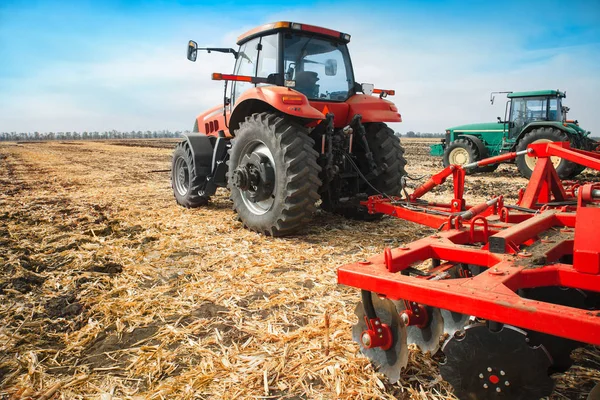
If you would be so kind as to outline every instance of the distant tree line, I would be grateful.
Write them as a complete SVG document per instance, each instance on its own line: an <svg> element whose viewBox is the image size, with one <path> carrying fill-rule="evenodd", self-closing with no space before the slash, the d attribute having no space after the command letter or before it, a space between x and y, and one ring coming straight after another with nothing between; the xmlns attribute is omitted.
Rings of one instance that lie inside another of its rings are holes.
<svg viewBox="0 0 600 400"><path fill-rule="evenodd" d="M424 133L420 132L408 131L405 136L409 138L440 138L444 137L444 133Z"/></svg>
<svg viewBox="0 0 600 400"><path fill-rule="evenodd" d="M149 131L122 131L112 130L110 131L87 131L79 132L75 131L61 132L0 132L0 141L37 141L60 140L92 140L115 139L140 139L163 138L181 138L183 133L189 133L189 131L171 131L167 130Z"/></svg>

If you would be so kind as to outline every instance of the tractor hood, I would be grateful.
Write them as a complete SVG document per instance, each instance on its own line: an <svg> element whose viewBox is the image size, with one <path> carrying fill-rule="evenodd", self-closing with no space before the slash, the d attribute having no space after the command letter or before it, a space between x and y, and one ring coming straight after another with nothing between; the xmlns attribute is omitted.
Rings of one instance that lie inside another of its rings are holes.
<svg viewBox="0 0 600 400"><path fill-rule="evenodd" d="M489 122L487 123L480 123L468 124L451 127L446 129L447 131L458 132L458 133L463 132L467 133L472 132L503 132L504 125L500 123L494 122Z"/></svg>

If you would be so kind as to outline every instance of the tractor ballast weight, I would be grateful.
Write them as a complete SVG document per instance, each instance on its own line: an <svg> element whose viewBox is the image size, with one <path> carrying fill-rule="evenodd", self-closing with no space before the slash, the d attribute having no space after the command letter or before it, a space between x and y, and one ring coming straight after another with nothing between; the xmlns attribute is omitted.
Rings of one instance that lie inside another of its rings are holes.
<svg viewBox="0 0 600 400"><path fill-rule="evenodd" d="M506 106L504 120L498 117L498 123L486 123L462 125L446 129L445 137L442 142L431 146L430 154L443 157L444 167L453 164L463 165L492 156L524 149L531 143L569 141L573 148L584 150L594 150L598 143L589 138L590 132L580 128L578 122L566 119L569 108L562 105L562 99L566 98L566 93L556 90L542 90L527 92L506 92L508 99ZM565 179L574 177L583 171L583 167L559 158L554 158L555 166L560 177ZM506 161L516 163L520 172L524 177L529 178L535 165L535 160L524 157ZM495 164L483 169L469 169L466 173L494 171L499 164Z"/></svg>
<svg viewBox="0 0 600 400"><path fill-rule="evenodd" d="M383 213L437 229L437 233L394 249L386 248L382 255L342 266L338 270L338 283L361 289L361 301L356 308L358 322L353 328L353 337L362 351L393 383L399 379L408 359L408 344L413 343L424 352L436 353L440 349L446 357L440 368L442 377L451 383L458 398L476 400L505 398L516 399L537 399L549 395L553 389L552 373L567 370L572 364L571 351L586 344L600 345L600 242L596 233L600 220L600 182L561 181L550 157L560 157L591 169L600 170L600 152L572 149L569 142L531 144L525 150L507 153L465 165L469 168L480 168L524 156L538 159L527 187L519 192L517 205L506 204L501 194L479 204L469 206L464 199L465 170L463 166L449 165L405 197L372 196L364 203L371 212ZM450 177L454 182L454 198L448 203L425 201L421 197Z"/></svg>
<svg viewBox="0 0 600 400"><path fill-rule="evenodd" d="M348 34L309 25L287 22L278 22L256 28L238 38L239 50L223 48L200 48L191 40L188 45L188 59L195 61L199 50L213 51L233 54L236 60L233 74L213 73L211 79L225 81L224 103L197 116L194 125L194 133L184 138L174 151L172 174L172 186L178 203L187 207L206 205L218 187L228 187L235 211L246 227L268 235L281 236L295 233L309 221L319 200L324 210L355 218L373 220L378 219L359 202L376 193L391 195L399 195L405 162L399 140L384 122L402 122L396 106L384 97L395 94L393 90L374 89L373 85L356 83L347 47L350 38Z"/></svg>

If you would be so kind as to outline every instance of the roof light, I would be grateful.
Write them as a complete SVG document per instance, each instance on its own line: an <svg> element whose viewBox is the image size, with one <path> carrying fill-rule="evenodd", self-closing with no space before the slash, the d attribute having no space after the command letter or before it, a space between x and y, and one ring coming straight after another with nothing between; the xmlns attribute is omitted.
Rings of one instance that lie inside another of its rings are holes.
<svg viewBox="0 0 600 400"><path fill-rule="evenodd" d="M301 30L302 30L302 25L298 23L291 23L290 27L292 28L290 29Z"/></svg>
<svg viewBox="0 0 600 400"><path fill-rule="evenodd" d="M344 40L349 42L351 38L351 35L347 34L342 34L342 37Z"/></svg>

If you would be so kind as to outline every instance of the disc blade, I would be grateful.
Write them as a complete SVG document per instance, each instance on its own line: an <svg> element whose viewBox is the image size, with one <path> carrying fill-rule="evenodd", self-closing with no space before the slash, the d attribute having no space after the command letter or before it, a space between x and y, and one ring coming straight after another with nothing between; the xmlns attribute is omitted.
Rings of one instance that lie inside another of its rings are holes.
<svg viewBox="0 0 600 400"><path fill-rule="evenodd" d="M470 319L470 315L459 313L444 309L440 309L441 316L443 320L443 333L453 336L456 332L464 330L469 323Z"/></svg>
<svg viewBox="0 0 600 400"><path fill-rule="evenodd" d="M528 344L526 331L506 325L498 332L491 332L484 323L467 326L463 334L450 337L442 348L447 360L440 367L441 376L452 385L456 396L461 399L501 399L524 400L537 399L549 395L553 389L553 381L548 375L548 370L551 364L551 358L542 346L533 347Z"/></svg>
<svg viewBox="0 0 600 400"><path fill-rule="evenodd" d="M567 370L572 366L573 362L570 356L573 350L583 345L582 343L568 339L530 330L526 330L531 343L535 345L542 344L550 354L553 360L552 372L563 372ZM529 299L581 309L587 309L589 305L588 302L588 294L583 291L578 289L559 287L539 287L520 290L518 295Z"/></svg>
<svg viewBox="0 0 600 400"><path fill-rule="evenodd" d="M407 336L407 344L415 344L422 352L427 353L434 354L440 349L440 338L444 332L444 321L440 309L433 307L426 306L429 320L426 326L422 328L415 326L406 326ZM406 308L405 301L393 301L400 315Z"/></svg>
<svg viewBox="0 0 600 400"><path fill-rule="evenodd" d="M406 340L406 329L400 318L394 305L390 300L384 299L380 299L377 295L372 293L371 297L377 316L381 321L389 326L392 332L393 338L393 344L391 348L385 351L380 348L375 348L365 349L360 339L362 332L367 329L364 318L365 314L363 306L361 302L356 305L355 313L358 318L358 323L353 326L352 334L353 340L359 344L361 352L377 367L379 371L385 375L392 384L399 380L402 369L406 367L408 363L408 348Z"/></svg>

